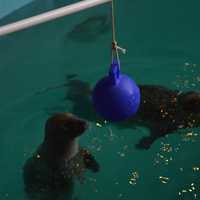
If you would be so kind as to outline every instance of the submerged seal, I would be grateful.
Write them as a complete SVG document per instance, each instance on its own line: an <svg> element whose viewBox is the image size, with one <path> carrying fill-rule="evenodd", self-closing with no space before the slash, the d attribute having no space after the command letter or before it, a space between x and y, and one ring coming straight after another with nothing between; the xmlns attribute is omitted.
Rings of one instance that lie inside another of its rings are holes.
<svg viewBox="0 0 200 200"><path fill-rule="evenodd" d="M175 131L180 128L192 128L200 125L200 93L196 91L184 92L184 93L176 90L172 90L165 87L154 85L140 85L141 95L141 104L136 117L131 119L131 121L136 121L140 123L144 124L150 128L150 136L143 138L136 147L148 149L155 140L166 135Z"/></svg>
<svg viewBox="0 0 200 200"><path fill-rule="evenodd" d="M89 169L95 172L99 171L99 166L98 164L88 150L79 147L78 141L78 137L87 129L87 123L81 119L69 113L62 113L54 115L47 120L45 127L45 136L43 142L38 149L30 159L28 159L24 166L24 178L25 190L30 198L43 199L62 199L59 197L63 195L63 199L67 199L71 198L73 189L73 183L75 178L82 179L84 171L87 169Z"/></svg>
<svg viewBox="0 0 200 200"><path fill-rule="evenodd" d="M168 134L173 133L178 129L183 128L188 128L196 127L200 125L200 92L196 91L182 92L177 90L173 90L159 85L138 85L140 89L141 93L141 103L138 111L135 116L126 121L121 123L117 123L116 126L121 129L134 127L138 125L144 126L150 129L150 136L142 138L136 146L141 149L148 149L152 145L154 141ZM99 119L94 110L91 102L90 97L92 93L92 90L89 83L76 79L67 80L68 89L66 97L69 100L73 102L73 112L87 119L97 121Z"/></svg>

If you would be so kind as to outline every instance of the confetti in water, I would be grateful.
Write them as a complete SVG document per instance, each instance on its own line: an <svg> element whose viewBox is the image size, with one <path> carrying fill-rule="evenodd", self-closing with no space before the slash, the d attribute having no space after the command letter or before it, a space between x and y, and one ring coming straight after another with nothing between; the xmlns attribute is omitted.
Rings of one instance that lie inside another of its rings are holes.
<svg viewBox="0 0 200 200"><path fill-rule="evenodd" d="M104 127L99 123L97 121L96 126L102 128L100 127Z"/></svg>
<svg viewBox="0 0 200 200"><path fill-rule="evenodd" d="M172 146L169 144L161 143L164 145L161 147L161 151L166 152L172 152L173 150Z"/></svg>
<svg viewBox="0 0 200 200"><path fill-rule="evenodd" d="M200 168L198 166L194 166L193 165L192 170L195 172L199 171Z"/></svg>
<svg viewBox="0 0 200 200"><path fill-rule="evenodd" d="M176 148L172 147L172 145L167 143L161 142L161 146L160 150L156 155L156 157L154 159L154 165L162 164L167 165L169 165L170 162L173 161L173 156L172 158L173 152L177 152L178 150Z"/></svg>
<svg viewBox="0 0 200 200"><path fill-rule="evenodd" d="M186 198L183 198L187 196L187 199L191 199L191 200L193 199L197 199L197 195L198 189L197 190L198 186L194 183L192 183L190 184L186 187L182 189L178 193L179 196L182 197L181 199L186 199Z"/></svg>
<svg viewBox="0 0 200 200"><path fill-rule="evenodd" d="M197 67L197 64L194 64L189 62L185 62L184 66L183 67L183 72L181 72L181 75L176 75L176 81L173 83L177 86L176 87L178 90L193 89L199 86L200 77L194 75L199 74L200 70L200 68Z"/></svg>
<svg viewBox="0 0 200 200"><path fill-rule="evenodd" d="M189 132L185 134L182 134L182 141L187 142L194 142L198 139L199 135L198 133L190 132Z"/></svg>
<svg viewBox="0 0 200 200"><path fill-rule="evenodd" d="M168 183L170 179L168 178L170 177L159 176L159 181L160 179L161 183L166 184Z"/></svg>
<svg viewBox="0 0 200 200"><path fill-rule="evenodd" d="M41 157L40 154L37 154L36 158L37 157L39 159Z"/></svg>
<svg viewBox="0 0 200 200"><path fill-rule="evenodd" d="M133 171L132 173L131 171L131 175L129 179L129 184L132 185L136 185L139 178L139 173L137 171Z"/></svg>

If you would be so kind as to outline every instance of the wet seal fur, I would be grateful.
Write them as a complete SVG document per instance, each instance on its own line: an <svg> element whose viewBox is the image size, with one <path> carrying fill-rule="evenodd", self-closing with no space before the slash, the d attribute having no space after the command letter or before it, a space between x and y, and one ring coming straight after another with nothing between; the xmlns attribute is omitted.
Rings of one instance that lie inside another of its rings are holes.
<svg viewBox="0 0 200 200"><path fill-rule="evenodd" d="M135 119L129 119L132 120L137 120L138 123L142 123L141 122L150 128L150 136L142 138L137 145L138 148L147 149L152 145L155 140L166 135L174 132L178 129L183 128L191 128L196 127L200 125L200 93L196 91L182 92L175 90L168 89L168 88L156 85L139 85L141 92L141 104Z"/></svg>
<svg viewBox="0 0 200 200"><path fill-rule="evenodd" d="M158 139L167 135L173 133L179 129L196 127L200 125L200 92L196 91L182 92L177 90L173 90L159 85L139 85L141 92L141 103L138 111L135 116L125 121L120 123L116 123L116 126L120 129L135 128L139 125L147 127L150 131L150 135L142 138L136 146L137 148L142 149L149 149L154 142ZM100 120L93 108L90 97L92 92L90 85L88 83L74 78L70 79L68 77L67 82L68 89L66 99L73 102L73 112L86 119L96 121Z"/></svg>
<svg viewBox="0 0 200 200"><path fill-rule="evenodd" d="M43 142L38 149L31 158L28 159L24 166L24 178L25 190L28 195L30 199L52 200L63 199L67 200L72 198L74 180L77 178L81 181L84 173L88 168L94 172L99 172L99 165L89 151L85 149L79 147L78 141L78 137L87 129L87 123L83 120L69 113L60 113L54 115L47 120L45 127L45 136Z"/></svg>

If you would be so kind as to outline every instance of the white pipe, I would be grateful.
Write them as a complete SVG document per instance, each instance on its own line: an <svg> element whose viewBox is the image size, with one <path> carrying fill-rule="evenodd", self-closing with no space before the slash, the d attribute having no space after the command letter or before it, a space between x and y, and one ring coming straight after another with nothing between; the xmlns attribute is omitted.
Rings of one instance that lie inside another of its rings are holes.
<svg viewBox="0 0 200 200"><path fill-rule="evenodd" d="M112 1L113 0L82 0L82 1L77 3L71 4L67 6L53 10L48 12L28 18L6 25L2 26L0 26L0 36L4 35L21 30L43 23L68 15L96 6L102 4Z"/></svg>

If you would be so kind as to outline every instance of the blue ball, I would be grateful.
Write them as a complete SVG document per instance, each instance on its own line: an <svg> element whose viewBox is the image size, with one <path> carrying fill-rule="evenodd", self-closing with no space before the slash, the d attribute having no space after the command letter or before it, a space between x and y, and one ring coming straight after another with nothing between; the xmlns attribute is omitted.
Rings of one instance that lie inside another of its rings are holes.
<svg viewBox="0 0 200 200"><path fill-rule="evenodd" d="M112 122L121 121L133 116L136 114L140 104L140 92L139 88L133 80L126 75L122 74L120 74L119 69L119 64L115 63L111 65L111 70L110 68L109 76L107 76L101 79L96 85L93 91L92 96L92 100L95 108L97 112L98 113L105 119Z"/></svg>

